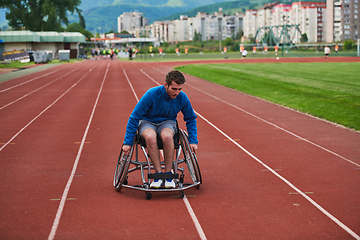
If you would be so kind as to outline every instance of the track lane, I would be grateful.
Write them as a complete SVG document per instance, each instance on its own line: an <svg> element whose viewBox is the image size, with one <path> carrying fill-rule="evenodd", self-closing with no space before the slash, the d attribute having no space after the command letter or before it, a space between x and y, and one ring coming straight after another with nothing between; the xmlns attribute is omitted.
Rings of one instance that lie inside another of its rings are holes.
<svg viewBox="0 0 360 240"><path fill-rule="evenodd" d="M15 144L7 146L0 152L0 157L7 161L1 161L1 182L5 182L8 184L0 186L3 194L1 201L1 214L2 218L0 231L4 237L8 239L15 238L21 238L25 239L32 238L46 238L49 233L55 212L52 213L51 208L56 207L56 199L59 195L60 189L66 184L66 177L69 173L71 169L69 160L74 158L80 137L75 137L79 128L82 124L76 126L76 121L74 121L74 115L81 119L81 106L75 106L70 104L74 99L66 93L64 98L69 97L68 103L61 108L61 100L51 107L41 116L32 123L20 134L15 139ZM56 91L61 91L61 89L56 88ZM79 77L74 76L79 81Z"/></svg>
<svg viewBox="0 0 360 240"><path fill-rule="evenodd" d="M263 151L262 151L261 147L262 148L265 146L263 141L259 141L259 138L255 136L263 135L264 133L264 129L257 131L260 132L256 134L258 126L249 122L248 125L253 124L252 129L248 131L252 133L252 136L245 136L249 138L257 139L258 144L255 143L257 142L249 142L253 145L259 145L258 149L253 149L254 152L260 151L264 153L264 159L268 158L269 152L274 153L278 152L278 149L274 149L277 145L280 151L284 150L281 144L276 145L276 141L278 141L278 139L274 138L275 141L272 141L272 136L276 136L279 135L278 133L266 134L263 139L271 139L270 143L272 142L273 144L268 144L271 146ZM214 119L215 122L219 119L218 116L222 116L220 121L225 122L231 122L235 119L241 119L244 117L242 116L238 116L240 117L233 116L231 109L223 108L223 106L216 107L218 106L216 105L211 104L207 104L205 105L210 105L212 109L214 109L212 112L214 113L211 119ZM348 199L352 199L350 202L352 203L349 205L353 207L345 207L346 205L344 204L345 209L344 207L342 210L343 211L347 208L347 212L350 212L357 209L356 208L354 203L354 199L357 197L352 195L353 192L350 188L347 193L350 194ZM358 174L357 174L353 172L352 178L349 178L353 180L348 182L348 183L355 187L358 186ZM339 178L337 178L332 181L335 185L340 185L336 183L344 178L344 174L348 174L350 172L342 171L342 174L339 174ZM350 219L348 222L349 225L356 229L357 225L354 225L354 221ZM199 108L206 112L206 106L202 106ZM238 139L241 139L242 135L242 131L239 131L239 135ZM346 213L345 215L342 211L342 215L345 217L342 219L348 219ZM331 171L336 172L337 168L338 167L333 167ZM332 205L330 209L337 209L337 206ZM324 170L323 166L320 166L318 171ZM311 168L311 160L309 164L310 165L302 164ZM338 199L337 204L341 203L342 199ZM314 155L315 157L316 155L319 149L316 149ZM289 144L286 139L284 143L285 144ZM194 100L194 96L191 96L190 99ZM275 160L270 159L270 161L276 161L276 157L275 156ZM214 91L219 91L219 89L215 89L214 87ZM296 175L297 171L291 173ZM314 171L314 175L316 178L316 171ZM230 128L228 132L233 132ZM320 174L320 176L324 177L324 174ZM337 164L336 160L333 164ZM328 200L329 201L328 197L324 197ZM342 185L343 187L349 185ZM326 188L328 186L321 186ZM226 117L230 115L232 117ZM229 127L233 127L228 125L228 129ZM346 199L345 195L343 198ZM247 128L243 129L241 130L247 130L245 129ZM296 170L296 166L295 165L295 170ZM326 172L325 171L325 176L326 176ZM310 155L311 151L308 155ZM345 170L349 170L348 168ZM199 159L201 156L200 154ZM317 169L316 167L313 168ZM223 111L223 113L220 112ZM302 154L301 151L300 154ZM281 157L284 158L284 156ZM287 163L283 164L284 165Z"/></svg>
<svg viewBox="0 0 360 240"><path fill-rule="evenodd" d="M196 239L197 234L189 216L179 198L172 198L173 195L178 195L178 193L154 194L153 201L146 201L144 192L123 189L121 193L116 192L112 185L112 177L114 173L116 159L113 157L118 155L123 140L126 122L136 102L123 71L115 61L111 63L109 75L105 82L103 92L100 97L97 110L94 116L93 122L86 141L90 144L85 146L79 164L77 174L82 176L80 180L75 179L69 192L69 196L75 197L77 201L67 202L55 238L73 238L79 235L90 235L94 239L102 238L111 239L121 236L125 238L139 238L158 239L160 231L164 236L170 236L175 239L185 238ZM129 181L135 181L140 176L130 176ZM149 219L152 226L143 226ZM93 226L100 223L104 230ZM86 224L73 224L79 221ZM164 222L163 219L170 219Z"/></svg>
<svg viewBox="0 0 360 240"><path fill-rule="evenodd" d="M113 61L110 67L109 80L115 77L116 81L106 81L99 102L69 195L56 237L60 239L79 238L79 235L94 239L103 238L125 237L158 239L160 235L175 238L200 239L182 202L166 193L154 195L151 201L144 200L144 193L127 189L118 194L112 186L112 179L115 166L115 159L122 141L128 116L135 105L135 101L119 65L123 66L136 87L136 92L140 94L155 84L139 71L141 69L162 84L165 78L149 64L126 63L117 63ZM259 239L296 239L300 236L309 239L321 236L331 239L353 239L325 216L317 211L300 194L289 194L289 187L256 162L204 121L199 119L200 150L198 155L204 182L200 190L190 188L186 193L190 202L208 239L230 238ZM340 148L337 143L350 134L331 125L334 131L314 129L312 134L309 122L318 128L324 127L324 121L310 120L308 116L287 116L289 110L274 107L257 99L252 106L254 99L209 85L203 81L187 77L188 83L185 90L197 111L227 131L232 138L244 145L275 169L281 164L280 173L302 185L305 193L307 187L317 187L316 191L307 194L312 197L320 191L316 201L328 202L326 208L337 208L340 215L352 210L352 207L339 205L338 191L328 192L333 183L328 181L324 174L332 172L334 167L324 165L324 153L294 137L290 137L278 129L252 117L204 95L189 86L196 83L203 89L207 88L222 98L223 93L227 101L233 101L235 105L242 104L265 119L274 118L276 123L301 133L305 132L304 136L314 141L322 141L329 148ZM51 115L58 117L61 112L63 125L53 124L48 125L45 130L37 130L36 138L42 138L42 142L28 136L33 143L23 147L27 150L23 158L30 154L31 163L39 165L30 171L23 165L19 165L25 174L33 175L23 180L24 187L35 186L41 189L41 183L51 180L51 188L19 192L15 199L25 196L37 197L36 201L27 199L32 215L36 208L41 212L47 211L48 219L54 216L58 202L53 201L50 208L48 202L40 200L42 195L51 196L58 195L64 187L78 148L78 143L68 144L73 139L79 139L88 120L89 112L104 72L105 61L99 61L96 70L85 86L79 86L70 99L64 98ZM23 222L29 236L44 236L38 233L50 229L47 222L43 228L36 221L30 225L30 218ZM348 163L341 161L341 170L336 178L341 180L348 171ZM341 188L348 185L356 187L353 183L354 176L349 176L346 181L337 183ZM346 149L341 152L348 152L346 157L357 160L355 149ZM222 123L221 120L232 122L235 118L240 127L234 131L232 126ZM314 164L312 159L302 156L303 152L311 152L318 163ZM291 163L298 160L303 164L300 169ZM45 168L53 178L42 176ZM312 183L312 179L327 180L318 184ZM338 159L331 157L329 161L338 165ZM290 152L302 148L301 155ZM61 162L62 164L54 170L54 162ZM37 217L46 223L44 213ZM18 157L18 153L14 151L9 156ZM290 148L283 153L285 143ZM349 201L357 200L353 196L349 196ZM39 163L37 158L48 158ZM59 173L66 173L61 178L57 177ZM41 126L46 126L48 121L43 121ZM166 64L166 72L172 64ZM315 166L306 177L310 167ZM154 68L159 68L160 64L154 64ZM325 140L319 133L326 134ZM51 138L44 133L52 133ZM351 134L350 139L358 139ZM347 188L342 191L348 193ZM14 172L19 170L13 167ZM348 215L345 220L351 219ZM63 160L62 155L67 154Z"/></svg>
<svg viewBox="0 0 360 240"><path fill-rule="evenodd" d="M52 85L48 85L41 90L24 98L19 101L5 108L0 110L0 119L2 123L2 133L0 137L0 142L5 143L15 134L33 119L37 116L48 107L49 103L54 102L62 94L74 84L85 74L90 70L88 69L83 69L70 75L65 79L61 81L56 82ZM32 83L22 86L23 90L22 96L32 91ZM5 99L1 98L0 102L6 104L8 103Z"/></svg>
<svg viewBox="0 0 360 240"><path fill-rule="evenodd" d="M17 77L7 81L1 82L0 83L0 93L6 92L10 90L12 90L30 83L34 84L35 82L42 81L45 79L53 78L55 75L61 73L61 71L66 71L66 69L69 69L73 67L69 64L62 64L57 66L32 73L22 76Z"/></svg>

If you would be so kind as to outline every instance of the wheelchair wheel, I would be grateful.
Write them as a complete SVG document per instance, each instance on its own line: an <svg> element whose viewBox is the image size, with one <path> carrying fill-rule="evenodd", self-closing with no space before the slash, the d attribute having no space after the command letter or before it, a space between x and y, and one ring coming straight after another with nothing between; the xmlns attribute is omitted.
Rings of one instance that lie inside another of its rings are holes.
<svg viewBox="0 0 360 240"><path fill-rule="evenodd" d="M130 163L130 161L132 153L132 148L129 155L125 155L121 148L121 151L118 159L114 177L114 186L118 192L119 192L122 186L126 181L127 183L127 174Z"/></svg>
<svg viewBox="0 0 360 240"><path fill-rule="evenodd" d="M202 183L201 175L197 159L195 153L192 152L190 146L188 139L187 133L185 131L181 130L180 131L180 142L181 144L184 157L186 163L191 177L194 183Z"/></svg>

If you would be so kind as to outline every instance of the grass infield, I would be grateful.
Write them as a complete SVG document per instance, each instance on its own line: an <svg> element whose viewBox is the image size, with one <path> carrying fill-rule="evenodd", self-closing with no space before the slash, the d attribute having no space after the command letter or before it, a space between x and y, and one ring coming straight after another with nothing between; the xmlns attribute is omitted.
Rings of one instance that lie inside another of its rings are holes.
<svg viewBox="0 0 360 240"><path fill-rule="evenodd" d="M273 63L251 64L196 64L178 67L178 70L221 85L294 109L344 126L359 131L360 127L360 62L353 63Z"/></svg>

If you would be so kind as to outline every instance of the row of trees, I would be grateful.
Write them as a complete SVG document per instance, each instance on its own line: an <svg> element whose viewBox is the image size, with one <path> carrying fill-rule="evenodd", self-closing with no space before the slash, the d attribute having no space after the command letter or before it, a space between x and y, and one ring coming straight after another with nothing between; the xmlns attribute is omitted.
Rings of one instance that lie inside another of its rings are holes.
<svg viewBox="0 0 360 240"><path fill-rule="evenodd" d="M88 38L92 36L91 32L85 30L86 27L85 20L81 13L81 9L78 8L82 0L9 0L0 0L0 8L7 9L6 18L10 27L14 29L26 29L32 31L55 31L60 32L64 31L75 32L80 32ZM68 12L72 13L77 13L79 17L79 23L73 23L69 25L67 14ZM66 27L62 26L66 25Z"/></svg>

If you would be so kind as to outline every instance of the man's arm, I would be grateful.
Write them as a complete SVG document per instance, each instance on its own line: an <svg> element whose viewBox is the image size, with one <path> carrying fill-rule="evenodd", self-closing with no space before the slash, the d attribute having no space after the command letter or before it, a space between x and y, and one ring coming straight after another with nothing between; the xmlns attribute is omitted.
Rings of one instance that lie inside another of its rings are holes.
<svg viewBox="0 0 360 240"><path fill-rule="evenodd" d="M127 124L125 137L124 141L124 145L131 146L133 143L134 138L136 134L136 130L137 130L140 119L142 118L150 107L151 105L151 98L147 92L146 92L136 105L130 116Z"/></svg>
<svg viewBox="0 0 360 240"><path fill-rule="evenodd" d="M190 144L191 151L195 153L196 154L197 153L198 145L196 144Z"/></svg>
<svg viewBox="0 0 360 240"><path fill-rule="evenodd" d="M190 144L198 145L197 132L197 122L196 120L197 116L194 111L188 98L185 93L185 99L184 97L185 104L183 109L182 110L183 115L184 117L183 118L186 123L186 127L188 134L189 139L188 139Z"/></svg>
<svg viewBox="0 0 360 240"><path fill-rule="evenodd" d="M127 145L123 145L122 148L123 152L125 155L129 155L130 153L131 147L133 146Z"/></svg>

